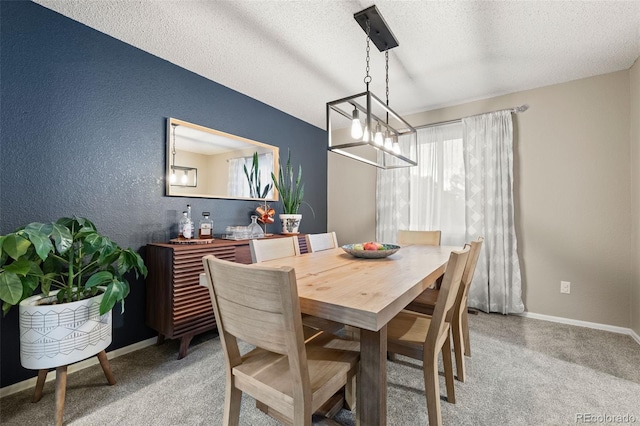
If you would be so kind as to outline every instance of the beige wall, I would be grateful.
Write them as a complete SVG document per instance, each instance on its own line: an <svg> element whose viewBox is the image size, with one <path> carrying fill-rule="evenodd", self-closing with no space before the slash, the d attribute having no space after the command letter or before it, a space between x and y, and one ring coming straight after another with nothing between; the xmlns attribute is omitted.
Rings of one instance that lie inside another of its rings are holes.
<svg viewBox="0 0 640 426"><path fill-rule="evenodd" d="M336 232L339 244L342 245L375 240L376 216L375 212L376 190L376 168L372 166L354 160L339 154L328 152L328 215L327 230Z"/></svg>
<svg viewBox="0 0 640 426"><path fill-rule="evenodd" d="M631 167L629 137L630 121L629 71L614 73L432 111L408 117L408 121L415 125L437 122L527 104L531 106L527 112L515 116L515 189L517 230L523 278L523 296L526 308L530 312L618 326L629 327L631 318L630 289L632 278L632 256L630 182ZM353 228L356 223L375 223L375 177L352 180L353 168L367 167L346 159L338 162L329 154L329 221L349 230L349 239L361 241L370 238L369 230L360 226ZM571 281L571 295L559 293L560 280Z"/></svg>
<svg viewBox="0 0 640 426"><path fill-rule="evenodd" d="M633 220L634 256L634 275L631 292L631 309L632 321L631 326L635 333L640 335L640 60L639 58L630 70L630 109L631 125L630 138L631 138L632 184Z"/></svg>

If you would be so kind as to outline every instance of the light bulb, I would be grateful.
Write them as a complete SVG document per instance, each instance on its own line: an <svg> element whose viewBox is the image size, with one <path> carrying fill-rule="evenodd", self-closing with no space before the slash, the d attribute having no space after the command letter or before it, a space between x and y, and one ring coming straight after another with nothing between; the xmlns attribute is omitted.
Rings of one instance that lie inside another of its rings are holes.
<svg viewBox="0 0 640 426"><path fill-rule="evenodd" d="M173 170L170 177L170 181L171 183L175 183L177 179L176 176L175 170Z"/></svg>
<svg viewBox="0 0 640 426"><path fill-rule="evenodd" d="M397 154L401 154L400 144L399 143L396 136L395 135L392 139L392 151Z"/></svg>
<svg viewBox="0 0 640 426"><path fill-rule="evenodd" d="M392 140L387 130L384 140L384 147L387 149L392 149Z"/></svg>
<svg viewBox="0 0 640 426"><path fill-rule="evenodd" d="M359 112L358 110L354 108L352 119L351 136L355 139L360 139L363 135L363 129L359 119Z"/></svg>
<svg viewBox="0 0 640 426"><path fill-rule="evenodd" d="M374 138L374 143L377 145L382 146L384 142L381 130L380 123L378 122L376 126L376 130Z"/></svg>
<svg viewBox="0 0 640 426"><path fill-rule="evenodd" d="M370 133L367 126L365 124L364 128L363 139L364 142L369 142L370 138Z"/></svg>
<svg viewBox="0 0 640 426"><path fill-rule="evenodd" d="M184 173L181 179L182 184L186 184L188 180L188 178L187 171L184 171Z"/></svg>

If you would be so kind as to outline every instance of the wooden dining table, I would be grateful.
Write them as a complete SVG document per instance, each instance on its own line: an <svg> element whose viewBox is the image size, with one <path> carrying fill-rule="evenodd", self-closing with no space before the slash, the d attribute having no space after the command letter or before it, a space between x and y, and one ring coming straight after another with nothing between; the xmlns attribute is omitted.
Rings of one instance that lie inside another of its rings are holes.
<svg viewBox="0 0 640 426"><path fill-rule="evenodd" d="M262 262L266 266L290 266L295 268L300 306L303 313L338 322L358 328L360 332L361 354L361 365L357 388L356 418L359 425L386 425L387 389L386 364L387 356L387 323L425 289L433 285L444 272L451 252L460 248L444 246L406 245L389 257L377 259L357 258L338 248Z"/></svg>

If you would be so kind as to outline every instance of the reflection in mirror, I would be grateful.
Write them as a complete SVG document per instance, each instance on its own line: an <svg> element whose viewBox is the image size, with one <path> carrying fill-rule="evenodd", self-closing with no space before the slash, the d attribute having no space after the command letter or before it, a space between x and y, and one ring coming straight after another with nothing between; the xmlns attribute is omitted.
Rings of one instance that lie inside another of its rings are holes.
<svg viewBox="0 0 640 426"><path fill-rule="evenodd" d="M254 153L258 153L258 175L263 189L271 182L271 172L277 175L279 148L270 145L211 129L170 117L167 121L167 195L212 198L253 199L262 199L255 196L255 188L250 188L245 168L251 177ZM264 199L277 200L277 194L275 189L271 188Z"/></svg>

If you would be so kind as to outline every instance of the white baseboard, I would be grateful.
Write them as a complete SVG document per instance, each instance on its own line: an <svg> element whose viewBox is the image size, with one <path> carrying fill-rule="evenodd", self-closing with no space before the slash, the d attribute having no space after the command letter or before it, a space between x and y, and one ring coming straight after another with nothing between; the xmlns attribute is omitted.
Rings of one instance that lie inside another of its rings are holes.
<svg viewBox="0 0 640 426"><path fill-rule="evenodd" d="M153 337L122 348L116 349L107 353L107 358L112 359L155 344L158 338ZM37 377L35 377L1 388L0 389L0 398L28 389L35 389ZM98 359L94 356L83 361L70 365L68 369L68 373L72 373L89 367L99 363ZM46 383L55 380L56 376L55 370L48 372Z"/></svg>
<svg viewBox="0 0 640 426"><path fill-rule="evenodd" d="M635 331L630 328L616 326L579 320L534 313L530 312L525 312L521 314L516 314L524 317L572 325L595 329L613 332L615 333L629 335L640 345L640 336Z"/></svg>

